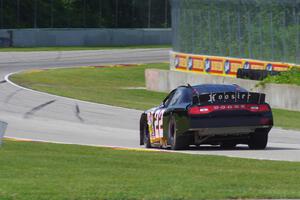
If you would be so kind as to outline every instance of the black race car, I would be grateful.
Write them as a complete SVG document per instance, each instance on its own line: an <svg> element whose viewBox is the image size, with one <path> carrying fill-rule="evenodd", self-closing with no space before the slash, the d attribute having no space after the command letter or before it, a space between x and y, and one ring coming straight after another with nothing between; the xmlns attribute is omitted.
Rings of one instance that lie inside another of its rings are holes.
<svg viewBox="0 0 300 200"><path fill-rule="evenodd" d="M172 150L186 149L191 145L200 145L204 144L215 145L219 145L223 148L233 148L238 144L248 144L250 149L264 149L268 141L268 134L273 125L273 120L271 108L265 101L265 94L250 92L243 88L237 85L205 84L203 85L189 86L181 86L172 91L163 101L161 105L146 111L141 115L140 122L140 145L144 145L148 148L155 147L160 147L164 148L171 147Z"/></svg>

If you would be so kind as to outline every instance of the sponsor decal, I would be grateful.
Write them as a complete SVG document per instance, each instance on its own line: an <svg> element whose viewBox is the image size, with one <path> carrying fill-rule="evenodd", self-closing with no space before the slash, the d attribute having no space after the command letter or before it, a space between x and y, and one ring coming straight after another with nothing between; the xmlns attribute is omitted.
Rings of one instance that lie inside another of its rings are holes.
<svg viewBox="0 0 300 200"><path fill-rule="evenodd" d="M179 56L176 56L174 62L175 67L178 68L180 62L179 61Z"/></svg>
<svg viewBox="0 0 300 200"><path fill-rule="evenodd" d="M264 70L265 70L265 64L261 62L257 62L249 61L250 67L251 69Z"/></svg>
<svg viewBox="0 0 300 200"><path fill-rule="evenodd" d="M205 103L209 103L213 104L218 103L232 103L241 102L254 103L263 102L265 99L265 94L249 92L227 92L223 93L216 93L204 94L199 96L200 102Z"/></svg>
<svg viewBox="0 0 300 200"><path fill-rule="evenodd" d="M204 62L204 58L202 57L191 57L193 61L193 65L191 71L200 72L204 72L204 64L205 66Z"/></svg>
<svg viewBox="0 0 300 200"><path fill-rule="evenodd" d="M238 69L243 68L243 65L242 60L229 60L230 64L230 73L229 71L228 75L236 75L238 70Z"/></svg>
<svg viewBox="0 0 300 200"><path fill-rule="evenodd" d="M147 113L147 121L148 127L150 138L155 137L155 135L153 125L153 114L154 113L151 112Z"/></svg>
<svg viewBox="0 0 300 200"><path fill-rule="evenodd" d="M239 59L233 59L224 57L212 56L197 55L191 54L185 54L175 53L174 66L175 64L176 69L202 73L219 75L224 76L236 76L238 69L255 69L273 71L287 71L296 64L283 63L273 62L266 62L257 60ZM300 67L299 65L296 67Z"/></svg>
<svg viewBox="0 0 300 200"><path fill-rule="evenodd" d="M290 69L291 67L291 66L284 64L273 64L272 67L273 67L273 71L277 71L281 72L282 71L286 71Z"/></svg>
<svg viewBox="0 0 300 200"><path fill-rule="evenodd" d="M191 70L193 69L193 58L191 57L189 57L188 62L188 69Z"/></svg>
<svg viewBox="0 0 300 200"><path fill-rule="evenodd" d="M211 70L211 63L210 59L207 58L205 61L205 70L206 72L210 72Z"/></svg>
<svg viewBox="0 0 300 200"><path fill-rule="evenodd" d="M250 63L249 62L245 62L243 68L246 69L250 69L251 67Z"/></svg>
<svg viewBox="0 0 300 200"><path fill-rule="evenodd" d="M231 71L231 64L229 60L226 60L224 64L224 70L226 74L229 74Z"/></svg>
<svg viewBox="0 0 300 200"><path fill-rule="evenodd" d="M175 59L175 63L178 64L174 66L176 66L176 69L182 69L186 70L187 68L187 60L186 56L178 55L177 55Z"/></svg>
<svg viewBox="0 0 300 200"><path fill-rule="evenodd" d="M245 109L246 107L246 105L242 104L243 105L236 104L238 105L219 105L213 106L214 110L232 110L237 109L237 110L241 109Z"/></svg>
<svg viewBox="0 0 300 200"><path fill-rule="evenodd" d="M210 59L211 67L210 72L213 73L219 74L223 74L223 65L224 67L223 61L222 59L214 58L210 58L209 61Z"/></svg>
<svg viewBox="0 0 300 200"><path fill-rule="evenodd" d="M224 101L222 102L231 101L246 100L250 99L251 95L251 93L211 93L209 96L209 101L207 102L213 103L219 101Z"/></svg>
<svg viewBox="0 0 300 200"><path fill-rule="evenodd" d="M150 139L151 143L159 141L163 138L163 115L165 111L166 110L160 107L158 107L151 110L147 113L147 123L148 123Z"/></svg>
<svg viewBox="0 0 300 200"><path fill-rule="evenodd" d="M160 109L162 110L158 111L158 120L157 118L158 124L158 134L159 138L163 138L163 115L165 111L165 109Z"/></svg>
<svg viewBox="0 0 300 200"><path fill-rule="evenodd" d="M268 63L270 64L267 64L266 69L268 71L273 71L273 67L272 64Z"/></svg>

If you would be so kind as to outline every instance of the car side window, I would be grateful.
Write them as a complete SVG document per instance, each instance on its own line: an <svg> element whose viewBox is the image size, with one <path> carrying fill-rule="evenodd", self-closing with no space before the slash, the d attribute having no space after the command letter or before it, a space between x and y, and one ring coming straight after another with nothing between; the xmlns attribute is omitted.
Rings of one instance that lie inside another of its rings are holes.
<svg viewBox="0 0 300 200"><path fill-rule="evenodd" d="M165 107L168 107L173 96L175 92L175 90L173 91L164 99L163 103Z"/></svg>
<svg viewBox="0 0 300 200"><path fill-rule="evenodd" d="M190 88L186 88L182 90L182 93L180 98L179 103L190 103L192 102L192 98L193 94L192 96L192 90Z"/></svg>
<svg viewBox="0 0 300 200"><path fill-rule="evenodd" d="M177 102L178 104L180 100L182 95L182 90L180 89L178 89L175 93L170 101L169 106L172 106L177 104Z"/></svg>

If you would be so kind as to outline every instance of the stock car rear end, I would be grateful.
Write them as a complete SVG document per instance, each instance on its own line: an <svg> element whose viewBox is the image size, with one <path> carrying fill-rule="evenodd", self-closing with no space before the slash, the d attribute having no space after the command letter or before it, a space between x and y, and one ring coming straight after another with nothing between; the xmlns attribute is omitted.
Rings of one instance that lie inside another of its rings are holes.
<svg viewBox="0 0 300 200"><path fill-rule="evenodd" d="M190 145L202 145L206 144L213 145L219 145L223 148L232 148L239 144L247 144L250 149L264 149L268 141L268 134L273 125L273 120L271 108L265 101L265 94L250 92L236 85L225 85L205 84L207 85L187 86L181 86L172 91L166 98L161 105L146 111L142 114L140 122L140 144L149 147L166 147L170 146L172 150L185 149Z"/></svg>

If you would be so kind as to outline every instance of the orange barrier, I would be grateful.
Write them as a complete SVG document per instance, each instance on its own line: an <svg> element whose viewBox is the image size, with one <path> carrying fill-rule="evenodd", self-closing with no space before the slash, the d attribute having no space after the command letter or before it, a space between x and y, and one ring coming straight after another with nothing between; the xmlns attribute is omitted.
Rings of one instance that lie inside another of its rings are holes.
<svg viewBox="0 0 300 200"><path fill-rule="evenodd" d="M239 68L250 69L254 69L272 71L287 71L294 67L300 67L299 65L289 63L273 62L262 61L258 60L246 59L230 58L226 57L210 56L190 54L187 54L172 52L171 55L174 62L173 64L176 70L185 71L196 72L205 74L209 74L223 76L231 76L235 77Z"/></svg>

